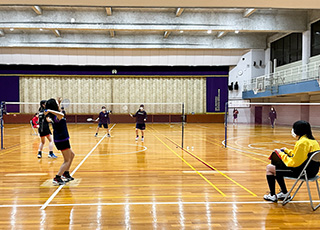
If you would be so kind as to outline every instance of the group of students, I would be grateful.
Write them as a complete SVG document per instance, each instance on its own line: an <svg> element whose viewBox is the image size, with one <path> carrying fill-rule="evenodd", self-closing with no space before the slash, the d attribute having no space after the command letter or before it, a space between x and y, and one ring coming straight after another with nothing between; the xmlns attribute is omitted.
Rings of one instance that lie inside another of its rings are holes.
<svg viewBox="0 0 320 230"><path fill-rule="evenodd" d="M40 160L42 157L42 152L45 142L46 137L49 142L49 158L58 158L53 152L53 142L56 147L63 154L64 161L59 170L57 174L53 179L53 184L58 185L63 185L68 182L74 180L74 179L70 174L69 170L75 155L71 148L69 140L69 135L66 121L65 116L65 111L60 106L61 99L57 100L52 98L47 101L43 99L40 104L39 112L35 114L34 118L32 120L35 128L38 128L40 138L40 142L37 156ZM147 114L144 110L144 106L141 104L139 109L134 115L128 114L132 117L136 117L136 141L139 139L138 130L141 130L142 136L141 141L144 142L144 137L145 123L147 118ZM98 127L95 135L97 137L99 130L102 126L107 129L108 137L111 137L109 132L108 125L110 122L109 114L112 111L106 111L106 107L103 106L98 118L95 120L99 122ZM53 138L49 126L50 122L52 124L53 132Z"/></svg>
<svg viewBox="0 0 320 230"><path fill-rule="evenodd" d="M264 199L268 201L276 202L286 197L288 192L284 180L285 176L295 177L299 176L307 161L310 153L320 149L319 143L315 139L312 134L311 125L306 121L301 120L294 123L290 134L297 140L293 149L283 148L274 150L278 155L283 163L281 167L271 164L267 165L266 170L266 176L268 185L270 190L269 194L264 195ZM57 158L53 153L53 142L58 150L60 150L63 156L64 161L52 182L56 185L62 185L75 179L70 175L69 170L75 155L71 148L69 140L69 135L65 117L65 113L61 112L60 106L60 102L52 98L47 101L44 100L40 102L38 126L38 129L41 141L39 147L38 158L42 158L42 151L45 140L46 137L49 142L49 157L53 158ZM139 109L134 115L128 114L132 117L136 117L136 141L138 140L139 136L138 130L141 130L141 141L144 140L145 123L147 118L147 114L142 104ZM99 129L103 126L107 129L109 137L108 123L110 123L109 114L112 111L106 111L106 108L103 106L98 118L95 120L99 121L96 135L97 137ZM313 177L319 172L319 163L313 162L309 166L307 172L307 177ZM275 182L277 181L281 189L279 193L276 194L275 189ZM53 133L53 139L49 127L49 123L52 123ZM277 171L277 169L281 169L281 171Z"/></svg>
<svg viewBox="0 0 320 230"><path fill-rule="evenodd" d="M42 157L42 152L46 138L49 143L49 152L48 157L56 159L57 157L53 152L54 144L57 149L61 151L64 161L59 170L57 174L53 180L53 184L58 185L63 185L68 182L74 180L74 179L70 174L69 170L75 155L71 148L69 140L69 135L66 122L64 109L60 107L61 99L57 100L53 98L47 100L42 100L40 103L40 107L38 113L37 112L32 120L33 128L38 128L38 132L40 137L40 142L37 156L40 160ZM53 137L49 126L50 122L52 124L53 132Z"/></svg>
<svg viewBox="0 0 320 230"><path fill-rule="evenodd" d="M144 111L144 106L145 105L141 104L138 111L134 114L128 114L132 117L135 117L136 119L136 136L135 140L138 141L139 139L139 129L141 132L141 142L144 142L144 131L146 127L145 123L147 119L147 114L145 110ZM111 137L110 133L109 132L108 124L110 124L110 119L109 114L113 112L111 111L107 111L105 106L102 106L101 111L99 114L98 118L94 121L99 121L98 126L95 135L96 138L98 136L99 130L103 126L107 131L107 136L110 137Z"/></svg>

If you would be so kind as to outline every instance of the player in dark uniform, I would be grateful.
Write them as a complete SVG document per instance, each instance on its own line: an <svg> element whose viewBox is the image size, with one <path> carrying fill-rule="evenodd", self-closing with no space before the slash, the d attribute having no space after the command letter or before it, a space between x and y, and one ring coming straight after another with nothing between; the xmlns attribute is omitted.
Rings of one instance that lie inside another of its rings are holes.
<svg viewBox="0 0 320 230"><path fill-rule="evenodd" d="M132 117L136 117L136 139L134 140L138 141L139 137L139 129L141 132L141 141L144 142L144 134L145 126L146 128L145 122L147 119L147 114L145 110L144 109L144 105L140 105L140 107L138 111L137 111L135 115L129 114Z"/></svg>
<svg viewBox="0 0 320 230"><path fill-rule="evenodd" d="M102 106L102 109L100 113L99 112L99 117L94 121L99 121L95 136L96 138L98 135L99 129L103 127L102 126L106 129L108 134L108 135L106 136L111 137L109 132L108 125L109 124L110 124L109 112L110 113L112 113L112 111L107 111L105 106Z"/></svg>
<svg viewBox="0 0 320 230"><path fill-rule="evenodd" d="M273 127L274 129L275 121L277 118L277 114L274 108L275 107L271 107L271 109L269 113L269 118L271 123L272 129Z"/></svg>
<svg viewBox="0 0 320 230"><path fill-rule="evenodd" d="M48 157L51 158L57 158L57 157L53 152L53 143L52 134L49 127L48 118L44 113L45 108L46 100L43 100L40 102L39 115L38 125L39 124L38 130L41 141L39 146L37 158L42 158L42 153L43 147L45 143L45 138L47 138L49 142L49 152Z"/></svg>
<svg viewBox="0 0 320 230"><path fill-rule="evenodd" d="M67 127L66 120L63 113L60 111L58 103L55 99L49 99L46 103L46 109L44 113L49 115L48 116L51 120L53 128L53 136L55 145L57 149L61 151L64 158L64 161L60 168L59 172L53 180L54 185L62 185L70 181L75 179L70 175L69 170L75 155L71 148L69 141L69 135Z"/></svg>

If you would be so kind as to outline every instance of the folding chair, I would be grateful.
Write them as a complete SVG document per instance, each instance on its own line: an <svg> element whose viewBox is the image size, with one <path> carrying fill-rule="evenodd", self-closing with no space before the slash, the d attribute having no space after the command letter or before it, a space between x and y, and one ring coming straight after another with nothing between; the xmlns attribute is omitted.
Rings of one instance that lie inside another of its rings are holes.
<svg viewBox="0 0 320 230"><path fill-rule="evenodd" d="M310 156L306 164L300 174L298 178L290 177L286 177L284 178L289 179L296 180L292 187L283 201L282 205L284 206L285 205L291 201L295 196L304 182L306 182L307 187L310 201L311 206L313 210L314 211L320 207L320 204L319 204L315 207L314 207L310 189L309 182L316 182L317 190L319 198L320 200L320 193L318 181L319 177L318 175L312 178L308 178L307 175L307 168L309 165L311 161L320 162L320 151L316 151L308 155ZM301 182L295 192L291 198L289 196L293 191L295 187L299 181Z"/></svg>
<svg viewBox="0 0 320 230"><path fill-rule="evenodd" d="M37 131L36 130L33 126L33 124L32 120L30 120L30 124L33 131L33 134L31 135L38 135Z"/></svg>

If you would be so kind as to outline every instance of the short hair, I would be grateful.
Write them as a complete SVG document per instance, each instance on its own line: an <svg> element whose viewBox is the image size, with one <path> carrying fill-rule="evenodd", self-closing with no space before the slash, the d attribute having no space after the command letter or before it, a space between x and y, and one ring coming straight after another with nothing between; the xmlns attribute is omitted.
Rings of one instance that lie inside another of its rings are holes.
<svg viewBox="0 0 320 230"><path fill-rule="evenodd" d="M104 107L103 105L101 109L106 109L105 105Z"/></svg>

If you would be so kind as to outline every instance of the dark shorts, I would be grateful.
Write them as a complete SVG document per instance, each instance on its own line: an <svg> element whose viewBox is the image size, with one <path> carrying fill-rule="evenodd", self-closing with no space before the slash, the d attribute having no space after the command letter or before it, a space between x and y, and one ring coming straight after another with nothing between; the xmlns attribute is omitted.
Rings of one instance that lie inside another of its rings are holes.
<svg viewBox="0 0 320 230"><path fill-rule="evenodd" d="M42 137L47 136L52 134L50 130L51 129L45 130L44 129L42 133L39 128L38 130L40 137Z"/></svg>
<svg viewBox="0 0 320 230"><path fill-rule="evenodd" d="M71 148L69 140L65 140L67 141L59 142L55 142L55 145L57 149L63 151L61 150L69 149Z"/></svg>
<svg viewBox="0 0 320 230"><path fill-rule="evenodd" d="M101 129L103 124L103 127L107 129L108 128L108 124L106 123L99 123L98 125L99 129L100 127Z"/></svg>
<svg viewBox="0 0 320 230"><path fill-rule="evenodd" d="M145 130L146 125L144 124L146 123L140 124L137 123L136 125L136 129Z"/></svg>

